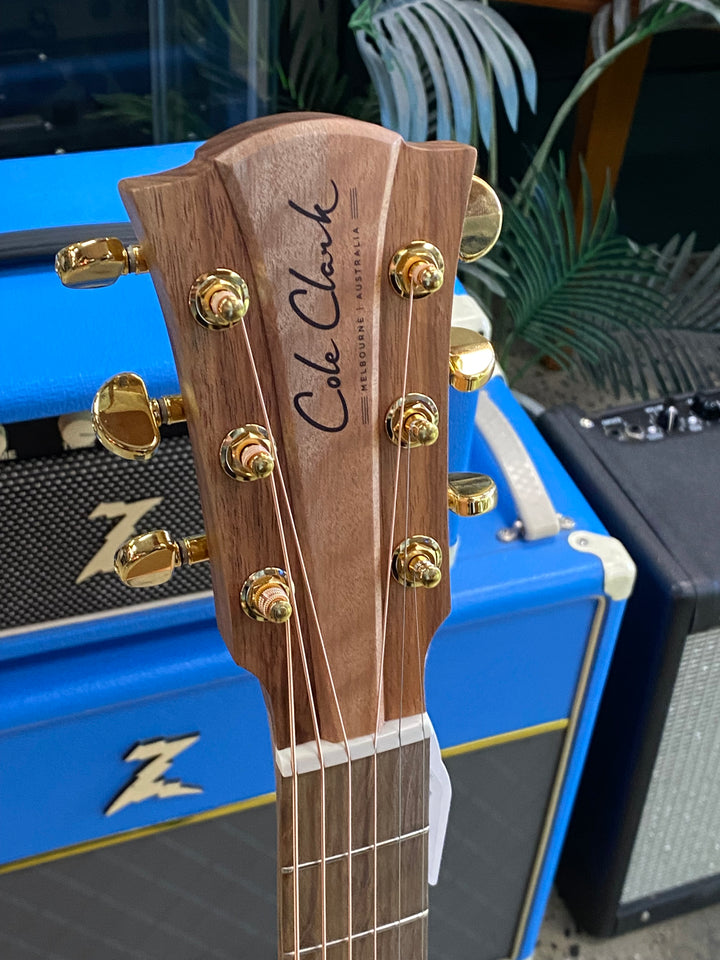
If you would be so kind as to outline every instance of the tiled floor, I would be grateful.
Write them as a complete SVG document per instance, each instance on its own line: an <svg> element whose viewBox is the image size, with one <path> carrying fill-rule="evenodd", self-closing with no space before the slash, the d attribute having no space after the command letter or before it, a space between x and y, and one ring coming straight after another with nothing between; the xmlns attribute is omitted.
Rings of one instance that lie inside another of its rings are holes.
<svg viewBox="0 0 720 960"><path fill-rule="evenodd" d="M533 956L533 960L623 960L720 960L720 904L641 929L619 937L601 940L579 933L563 902L554 894L549 904L539 943Z"/></svg>

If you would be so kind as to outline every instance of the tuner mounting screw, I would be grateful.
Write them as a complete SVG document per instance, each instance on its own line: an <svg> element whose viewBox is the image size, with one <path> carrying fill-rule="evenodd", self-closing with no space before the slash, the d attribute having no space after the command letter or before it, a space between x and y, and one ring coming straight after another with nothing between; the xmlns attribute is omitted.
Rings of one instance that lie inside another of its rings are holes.
<svg viewBox="0 0 720 960"><path fill-rule="evenodd" d="M483 336L473 330L453 325L451 329L449 365L449 384L460 392L472 392L486 385L493 373L495 365L495 354L492 344Z"/></svg>
<svg viewBox="0 0 720 960"><path fill-rule="evenodd" d="M428 446L435 443L439 435L439 412L436 404L431 398L422 394L412 393L403 398L396 399L386 413L385 423L387 435L392 442L405 448L410 447Z"/></svg>
<svg viewBox="0 0 720 960"><path fill-rule="evenodd" d="M228 475L239 481L252 481L269 477L274 468L275 460L271 441L267 431L262 425L248 424L229 432L222 442L220 453L221 464Z"/></svg>
<svg viewBox="0 0 720 960"><path fill-rule="evenodd" d="M112 285L121 276L131 273L147 273L148 267L139 245L131 244L126 248L118 238L106 237L79 242L66 246L57 253L55 261L55 270L63 285L72 288L94 288Z"/></svg>
<svg viewBox="0 0 720 960"><path fill-rule="evenodd" d="M97 437L105 448L124 459L144 461L150 459L160 442L160 425L185 422L183 399L178 394L154 399L150 398L142 378L133 373L121 373L104 383L95 396L92 407L93 427Z"/></svg>
<svg viewBox="0 0 720 960"><path fill-rule="evenodd" d="M293 612L287 576L281 568L267 567L250 575L243 585L241 592L241 603L244 611L251 619L279 624L289 620Z"/></svg>
<svg viewBox="0 0 720 960"><path fill-rule="evenodd" d="M207 541L205 535L177 540L173 540L167 530L161 529L130 538L122 545L116 554L114 566L118 577L128 586L137 588L157 586L170 580L176 568L183 565L191 565L209 560Z"/></svg>
<svg viewBox="0 0 720 960"><path fill-rule="evenodd" d="M430 242L418 240L399 250L394 254L389 267L389 278L394 291L404 298L409 298L411 290L415 299L423 298L439 290L443 285L445 265L443 257L439 249Z"/></svg>
<svg viewBox="0 0 720 960"><path fill-rule="evenodd" d="M425 588L433 588L438 585L442 577L442 551L440 546L433 538L422 535L414 535L401 543L394 551L392 565L392 572L395 579L404 586L412 588L420 587Z"/></svg>
<svg viewBox="0 0 720 960"><path fill-rule="evenodd" d="M218 268L213 272L200 275L194 282L190 290L188 301L192 315L203 327L214 329L225 329L233 326L245 317L249 306L249 294L246 282L233 270Z"/></svg>
<svg viewBox="0 0 720 960"><path fill-rule="evenodd" d="M510 543L515 541L524 536L524 526L521 520L516 520L511 526L501 528L497 531L496 536L501 542Z"/></svg>

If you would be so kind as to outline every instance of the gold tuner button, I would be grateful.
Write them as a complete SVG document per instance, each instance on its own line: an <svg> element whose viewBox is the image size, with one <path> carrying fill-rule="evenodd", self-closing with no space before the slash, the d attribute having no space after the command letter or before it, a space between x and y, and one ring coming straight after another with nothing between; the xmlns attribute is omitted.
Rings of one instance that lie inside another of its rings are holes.
<svg viewBox="0 0 720 960"><path fill-rule="evenodd" d="M93 401L92 412L93 425L96 435L104 447L114 454L129 460L149 460L160 442L160 425L185 422L183 399L177 395L151 399L142 378L133 373L122 373L108 380L98 391Z"/></svg>
<svg viewBox="0 0 720 960"><path fill-rule="evenodd" d="M121 276L131 273L146 273L149 268L138 244L134 244L125 247L118 238L107 237L93 239L68 245L57 253L55 261L55 270L64 285L73 288L92 288L112 285Z"/></svg>
<svg viewBox="0 0 720 960"><path fill-rule="evenodd" d="M431 398L423 394L411 393L404 398L400 398L393 402L387 412L385 422L387 435L392 442L406 448L433 445L439 437L439 414L437 406Z"/></svg>
<svg viewBox="0 0 720 960"><path fill-rule="evenodd" d="M449 384L461 392L469 392L480 389L490 380L495 366L495 354L492 344L482 335L472 330L461 327L451 327L449 367Z"/></svg>
<svg viewBox="0 0 720 960"><path fill-rule="evenodd" d="M190 565L208 560L207 540L204 535L174 541L166 530L161 529L130 538L117 552L115 558L115 570L122 582L131 587L150 587L162 584L170 580L175 569L183 565Z"/></svg>
<svg viewBox="0 0 720 960"><path fill-rule="evenodd" d="M502 228L503 216L500 200L491 186L479 177L473 175L463 226L459 255L461 261L472 262L486 255L497 242Z"/></svg>
<svg viewBox="0 0 720 960"><path fill-rule="evenodd" d="M442 577L442 551L440 546L433 538L421 535L415 535L402 542L393 553L392 571L393 575L398 582L407 587L433 588L438 585Z"/></svg>
<svg viewBox="0 0 720 960"><path fill-rule="evenodd" d="M460 516L467 517L482 515L494 509L497 504L497 488L495 482L488 476L482 474L468 473L450 473L448 480L448 506L450 510Z"/></svg>
<svg viewBox="0 0 720 960"><path fill-rule="evenodd" d="M246 615L255 620L280 624L289 620L293 612L288 581L285 573L281 568L269 567L252 573L245 582L241 591L241 604Z"/></svg>
<svg viewBox="0 0 720 960"><path fill-rule="evenodd" d="M246 282L236 273L228 269L218 268L213 272L200 275L194 282L190 290L188 301L191 312L196 321L206 328L217 329L225 329L231 327L244 318L249 306L249 294Z"/></svg>
<svg viewBox="0 0 720 960"><path fill-rule="evenodd" d="M439 290L442 286L444 278L444 260L439 248L426 241L413 241L408 246L397 251L391 261L389 268L389 278L394 291L404 298L409 298L411 291L415 299L423 298Z"/></svg>
<svg viewBox="0 0 720 960"><path fill-rule="evenodd" d="M269 477L275 467L275 461L272 443L266 429L258 424L248 424L228 432L221 445L220 458L223 469L234 479L242 481L252 481Z"/></svg>

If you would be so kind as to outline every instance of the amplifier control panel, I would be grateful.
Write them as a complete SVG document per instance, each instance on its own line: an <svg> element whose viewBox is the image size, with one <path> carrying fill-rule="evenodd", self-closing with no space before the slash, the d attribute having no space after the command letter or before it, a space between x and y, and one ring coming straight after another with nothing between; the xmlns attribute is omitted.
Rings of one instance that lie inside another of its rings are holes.
<svg viewBox="0 0 720 960"><path fill-rule="evenodd" d="M621 442L653 442L663 440L676 434L697 433L720 426L720 390L703 390L691 395L680 396L644 405L628 407L609 412L597 418L582 417L580 425L586 429L600 428L608 438Z"/></svg>

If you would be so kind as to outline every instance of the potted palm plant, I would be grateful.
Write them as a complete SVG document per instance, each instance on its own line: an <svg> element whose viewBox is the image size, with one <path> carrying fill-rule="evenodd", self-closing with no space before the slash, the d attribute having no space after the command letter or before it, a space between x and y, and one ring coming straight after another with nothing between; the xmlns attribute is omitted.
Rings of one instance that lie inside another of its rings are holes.
<svg viewBox="0 0 720 960"><path fill-rule="evenodd" d="M583 173L580 217L571 199L562 155L553 155L558 134L582 96L620 55L656 34L685 26L720 23L720 5L714 0L643 0L633 19L629 0L617 0L598 11L591 28L594 58L557 111L540 146L532 153L523 179L504 195L505 223L500 242L489 258L463 269L463 279L494 320L494 338L502 361L516 382L542 358L612 394L638 397L694 389L712 375L702 358L720 342L720 245L697 264L693 238L672 237L662 248L640 245L620 233L612 194L607 188L595 210L587 177ZM503 110L512 129L516 131L521 97L534 109L537 96L537 78L532 59L520 36L498 12L478 0L361 0L350 22L377 94L382 122L414 140L434 136L472 142L485 151L487 178L498 183L497 134L498 110Z"/></svg>

